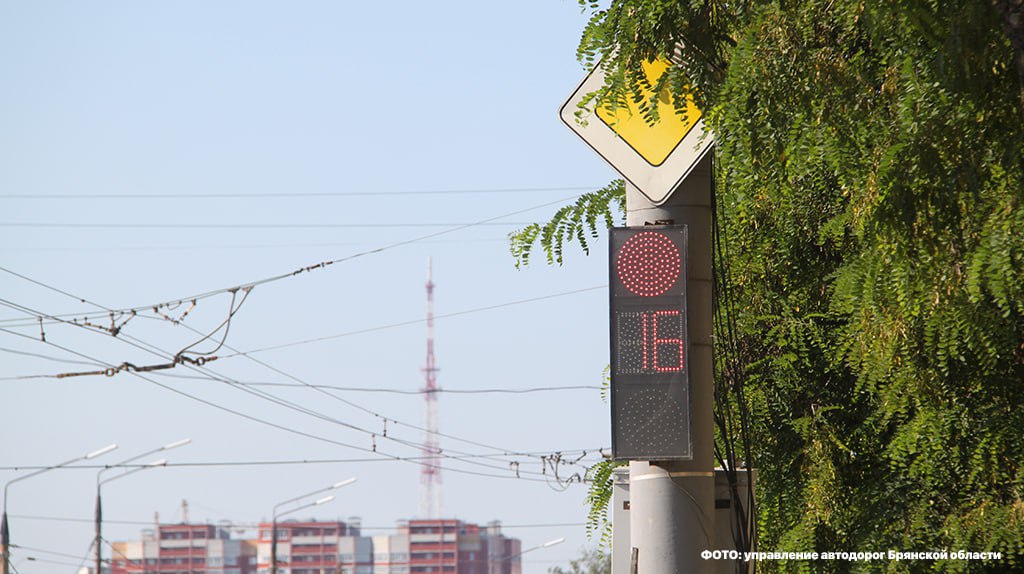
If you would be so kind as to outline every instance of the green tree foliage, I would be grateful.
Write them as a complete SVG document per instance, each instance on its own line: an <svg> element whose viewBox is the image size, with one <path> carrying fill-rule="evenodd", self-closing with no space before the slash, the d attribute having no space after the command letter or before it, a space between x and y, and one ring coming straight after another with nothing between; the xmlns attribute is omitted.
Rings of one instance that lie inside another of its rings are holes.
<svg viewBox="0 0 1024 574"><path fill-rule="evenodd" d="M641 62L657 57L672 57L669 86L693 89L716 135L717 197L725 267L719 277L731 293L735 369L725 374L743 379L757 467L759 548L803 551L960 550L1004 552L999 563L958 561L870 563L760 564L762 571L1024 571L1024 185L1024 8L1012 0L726 2L719 0L612 0L609 6L583 4L592 13L578 52L585 64L604 59L610 83L598 98L636 97Z"/></svg>
<svg viewBox="0 0 1024 574"><path fill-rule="evenodd" d="M620 179L599 190L581 195L573 204L560 208L546 224L532 224L509 235L510 249L518 267L529 264L533 246L539 243L545 254L548 264L563 264L563 248L566 243L577 242L583 251L589 255L589 240L597 238L601 230L612 226L616 221L616 211L618 215L618 224L624 223L625 203L624 182Z"/></svg>

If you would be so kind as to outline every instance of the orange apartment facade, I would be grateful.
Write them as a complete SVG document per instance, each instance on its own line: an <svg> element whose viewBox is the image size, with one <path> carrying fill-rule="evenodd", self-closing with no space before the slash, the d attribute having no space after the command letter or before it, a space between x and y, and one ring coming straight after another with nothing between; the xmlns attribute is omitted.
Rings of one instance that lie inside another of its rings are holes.
<svg viewBox="0 0 1024 574"><path fill-rule="evenodd" d="M256 547L252 540L232 539L228 529L206 524L179 524L175 525L161 525L156 529L144 531L142 541L115 542L110 560L110 574L256 574Z"/></svg>
<svg viewBox="0 0 1024 574"><path fill-rule="evenodd" d="M393 533L363 536L358 519L348 521L278 521L277 574L521 574L521 541L502 534L499 522L494 522L482 526L453 519L431 519L400 521ZM144 531L143 540L115 543L109 574L271 574L271 551L272 523L260 523L257 539L234 539L227 528L195 524L161 525L156 530Z"/></svg>

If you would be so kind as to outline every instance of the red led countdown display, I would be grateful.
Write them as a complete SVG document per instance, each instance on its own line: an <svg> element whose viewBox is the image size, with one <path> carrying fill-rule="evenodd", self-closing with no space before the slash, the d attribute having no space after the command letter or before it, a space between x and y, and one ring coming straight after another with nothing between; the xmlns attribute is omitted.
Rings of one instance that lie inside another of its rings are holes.
<svg viewBox="0 0 1024 574"><path fill-rule="evenodd" d="M614 458L630 460L692 459L689 431L689 391L686 298L687 233L685 226L640 227L611 229L610 275L611 311L611 365L612 445Z"/></svg>

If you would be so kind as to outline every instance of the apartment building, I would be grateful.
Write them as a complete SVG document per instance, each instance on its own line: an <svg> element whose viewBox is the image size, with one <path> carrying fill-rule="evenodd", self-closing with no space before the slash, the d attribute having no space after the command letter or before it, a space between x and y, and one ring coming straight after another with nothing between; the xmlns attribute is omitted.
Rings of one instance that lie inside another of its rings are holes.
<svg viewBox="0 0 1024 574"><path fill-rule="evenodd" d="M372 544L360 535L358 525L341 522L289 521L278 521L277 528L277 574L338 574L351 573L372 574ZM260 523L257 544L258 574L271 574L272 523Z"/></svg>
<svg viewBox="0 0 1024 574"><path fill-rule="evenodd" d="M407 535L409 542L409 574L520 574L520 540L505 537L501 532L499 523L493 522L485 527L452 519L435 519L431 520L412 520L399 527L399 533Z"/></svg>
<svg viewBox="0 0 1024 574"><path fill-rule="evenodd" d="M401 520L392 533L364 536L358 518L347 521L279 521L277 525L277 574L521 574L520 558L521 544L518 539L505 537L497 521L481 526L455 519ZM144 531L142 540L114 543L110 574L271 574L272 522L260 523L257 538L232 538L228 528L199 524L161 525L155 529Z"/></svg>
<svg viewBox="0 0 1024 574"><path fill-rule="evenodd" d="M483 527L455 519L401 520L393 534L363 536L359 523L286 521L278 523L277 574L520 574L520 541L503 536L497 521ZM264 522L260 527L258 559L258 574L271 574L270 542L272 525Z"/></svg>
<svg viewBox="0 0 1024 574"><path fill-rule="evenodd" d="M256 546L252 540L232 539L227 528L204 524L180 524L176 525L161 525L157 528L144 531L141 541L115 542L110 560L110 574L254 574L256 567Z"/></svg>

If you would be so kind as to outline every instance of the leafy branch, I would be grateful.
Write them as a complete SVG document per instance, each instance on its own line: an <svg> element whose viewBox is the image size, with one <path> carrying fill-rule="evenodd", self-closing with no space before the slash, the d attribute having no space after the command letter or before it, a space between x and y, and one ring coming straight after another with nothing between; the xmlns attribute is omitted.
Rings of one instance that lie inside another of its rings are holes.
<svg viewBox="0 0 1024 574"><path fill-rule="evenodd" d="M616 214L620 223L624 223L625 211L625 198L624 181L616 179L602 189L581 195L573 204L560 208L547 223L535 223L509 234L510 250L517 268L529 265L534 246L539 242L549 264L563 264L563 250L566 243L577 242L585 253L589 254L589 241L599 237L600 230L611 227L616 223Z"/></svg>

